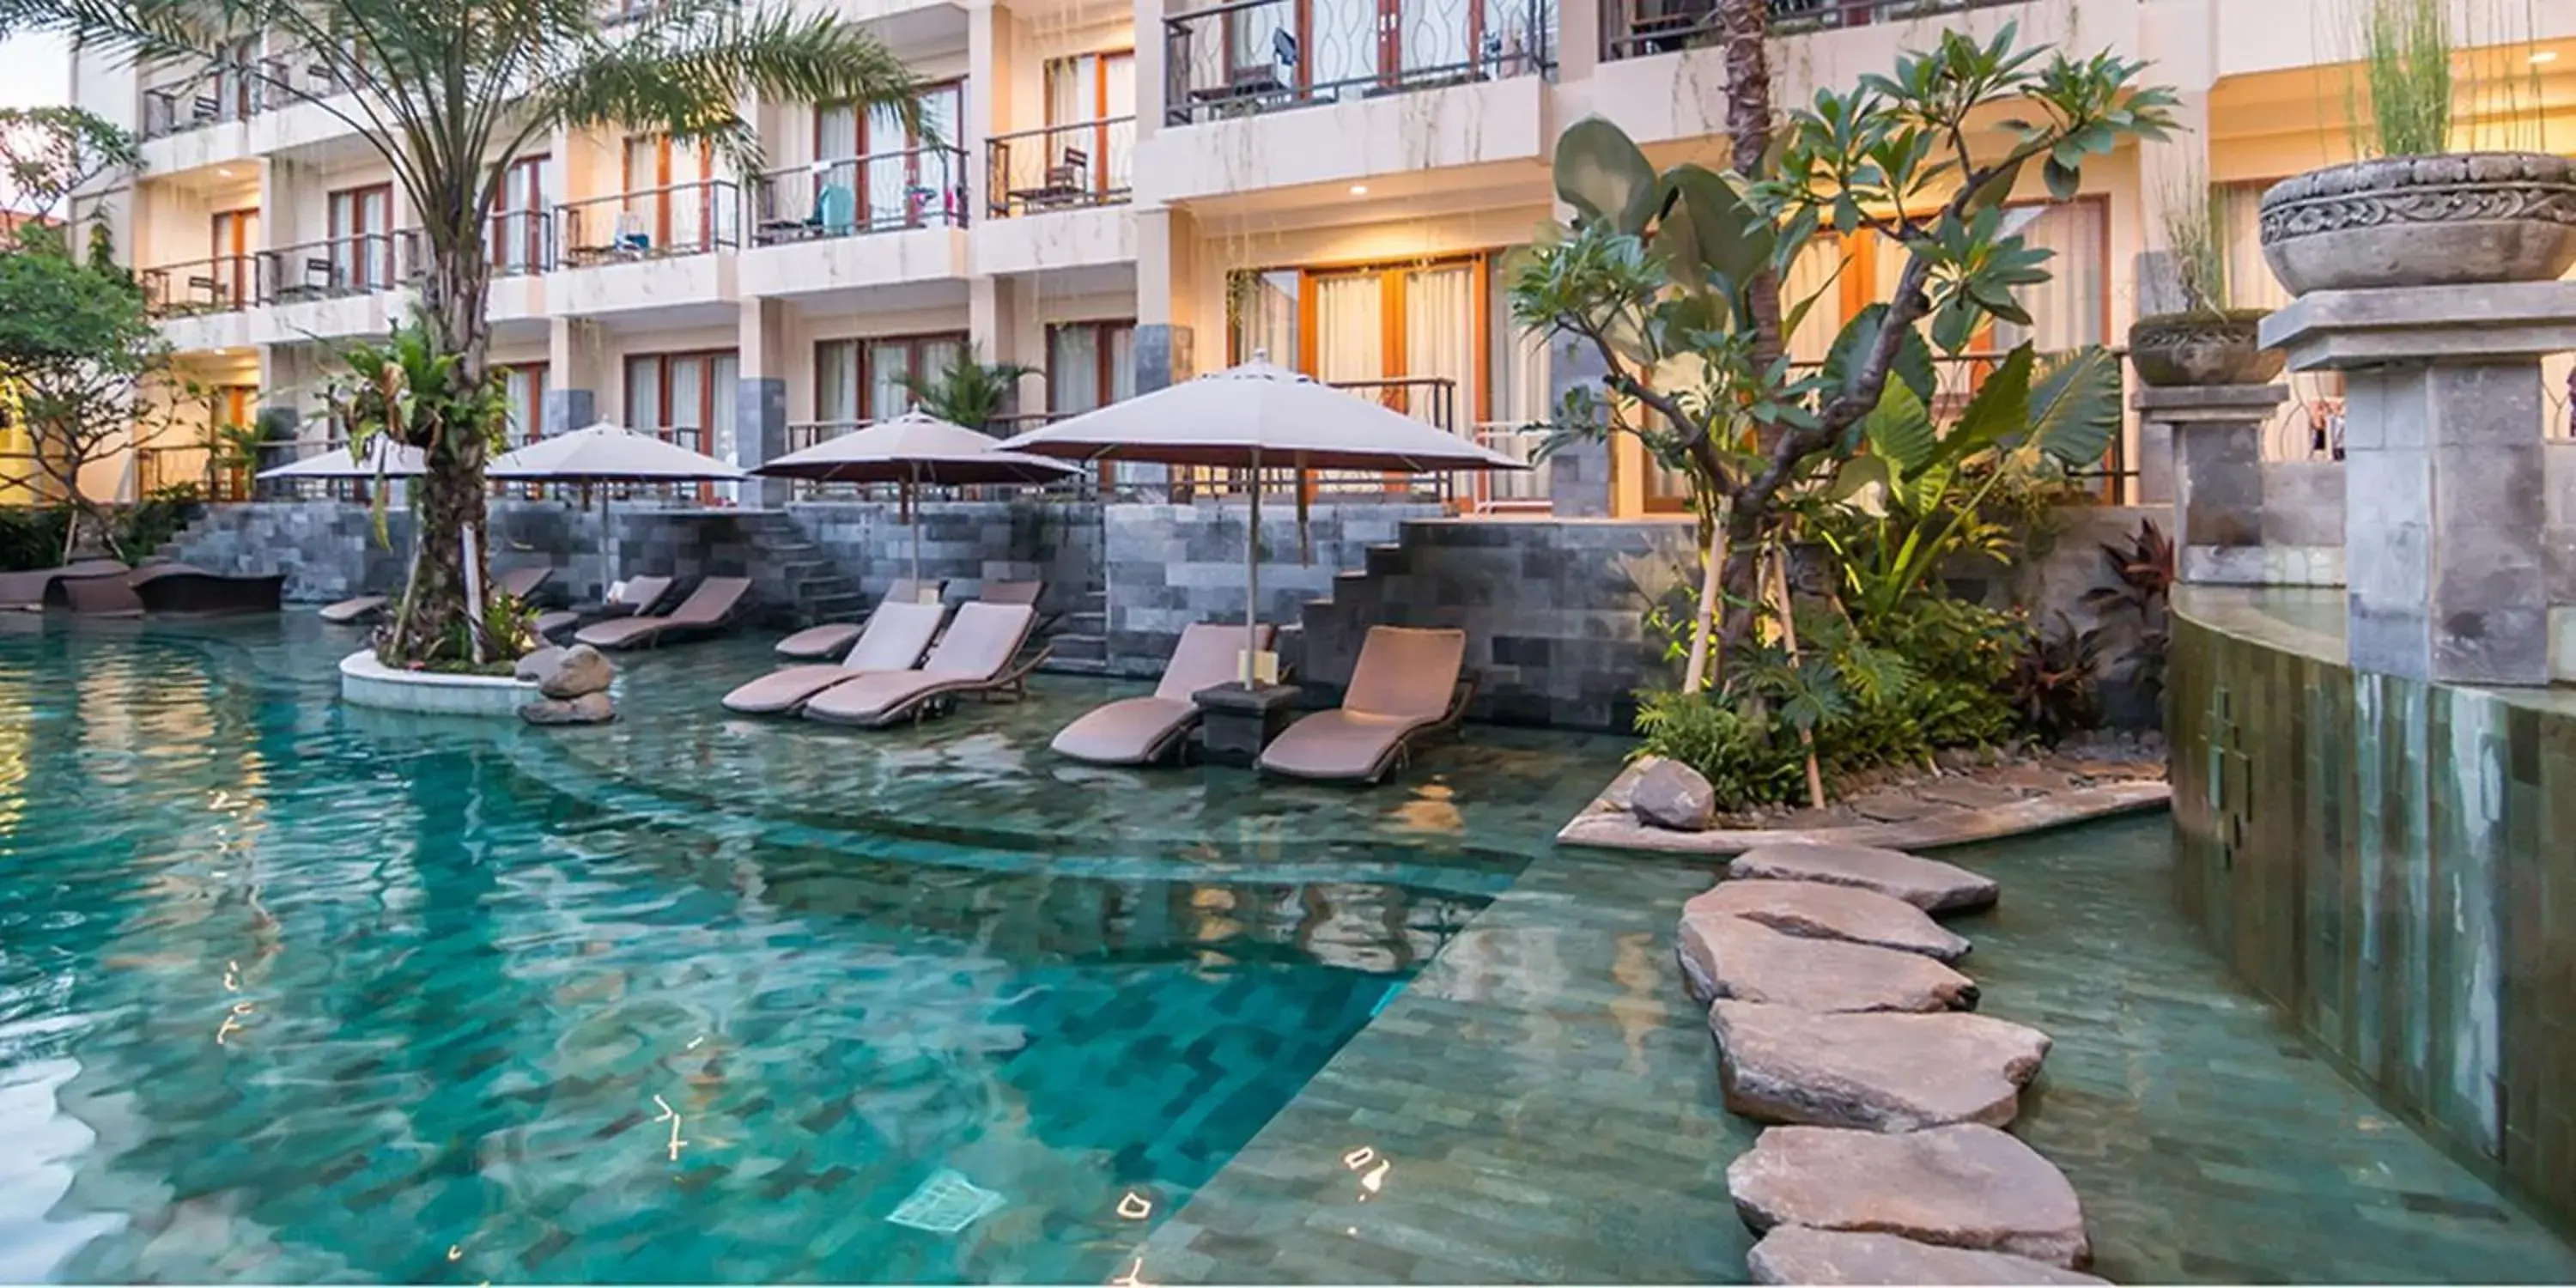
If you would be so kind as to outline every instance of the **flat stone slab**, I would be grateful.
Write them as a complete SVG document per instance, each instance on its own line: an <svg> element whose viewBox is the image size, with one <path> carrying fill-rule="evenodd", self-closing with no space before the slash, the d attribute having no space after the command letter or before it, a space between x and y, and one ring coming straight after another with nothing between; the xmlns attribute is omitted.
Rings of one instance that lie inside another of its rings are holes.
<svg viewBox="0 0 2576 1288"><path fill-rule="evenodd" d="M1678 956L1692 995L1704 1003L1721 998L1825 1012L1931 1012L1974 1009L1977 987L1967 976L1921 954L1835 940L1792 936L1740 917L1712 914L1693 916L1686 911L1678 934Z"/></svg>
<svg viewBox="0 0 2576 1288"><path fill-rule="evenodd" d="M1789 935L1838 940L1925 955L1946 963L1959 960L1971 951L1971 941L1944 928L1911 903L1871 890L1812 882L1747 878L1725 880L1685 903L1682 917L1731 916L1749 920Z"/></svg>
<svg viewBox="0 0 2576 1288"><path fill-rule="evenodd" d="M1944 1247L1888 1234L1820 1230L1801 1226L1777 1225L1750 1250L1747 1263L1754 1283L1772 1285L2098 1285L2110 1282L2085 1273L2011 1254Z"/></svg>
<svg viewBox="0 0 2576 1288"><path fill-rule="evenodd" d="M1556 839L1562 844L1608 849L1708 856L1732 855L1770 845L1806 842L1844 844L1914 850L1985 841L2043 831L2108 817L2163 810L2170 804L2170 786L2161 780L2132 780L2058 792L1983 809L1949 809L1902 821L1856 821L1810 825L1787 819L1765 827L1722 827L1702 832L1680 832L1643 825L1630 812L1629 786L1645 762L1641 760L1618 775L1590 805L1560 828Z"/></svg>
<svg viewBox="0 0 2576 1288"><path fill-rule="evenodd" d="M1893 850L1851 845L1802 843L1761 847L1741 853L1729 864L1727 877L1815 882L1870 890L1896 898L1929 912L1962 912L1990 907L1998 900L1999 888L1995 881L1950 864Z"/></svg>
<svg viewBox="0 0 2576 1288"><path fill-rule="evenodd" d="M2022 1141L1988 1126L1960 1125L1898 1135L1789 1126L1770 1130L1728 1167L1728 1186L1740 1216L1757 1232L1790 1225L1828 1231L1886 1234L1949 1248L2008 1254L2059 1267L2080 1268L2091 1259L2080 1203L2064 1175Z"/></svg>
<svg viewBox="0 0 2576 1288"><path fill-rule="evenodd" d="M2046 1033L2007 1021L1973 1014L1817 1013L1780 1005L1721 1000L1711 1006L1710 1021L1719 1049L1721 1087L1728 1110L1760 1120L1885 1132L1909 1132L1961 1122L2001 1127L2016 1117L2019 1091L2036 1076L2051 1045Z"/></svg>

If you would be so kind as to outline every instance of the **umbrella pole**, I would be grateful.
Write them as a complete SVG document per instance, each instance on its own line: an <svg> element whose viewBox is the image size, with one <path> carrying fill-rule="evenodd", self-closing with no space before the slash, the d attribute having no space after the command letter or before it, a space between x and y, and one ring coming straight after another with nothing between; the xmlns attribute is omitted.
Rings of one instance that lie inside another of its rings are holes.
<svg viewBox="0 0 2576 1288"><path fill-rule="evenodd" d="M611 486L603 484L600 491L602 522L602 557L603 579L601 591L602 602L605 603L610 588L615 585L616 544L613 530L612 513L613 490Z"/></svg>
<svg viewBox="0 0 2576 1288"><path fill-rule="evenodd" d="M1255 448L1251 457L1252 464L1249 483L1249 515L1247 529L1247 602L1245 612L1245 636L1241 672L1242 683L1247 690L1255 687L1257 670L1258 612L1260 538L1259 534L1261 490L1260 452Z"/></svg>
<svg viewBox="0 0 2576 1288"><path fill-rule="evenodd" d="M917 478L917 465L907 464L907 478L903 482L903 511L910 530L911 572L916 588L917 599L921 572L920 519L916 494Z"/></svg>

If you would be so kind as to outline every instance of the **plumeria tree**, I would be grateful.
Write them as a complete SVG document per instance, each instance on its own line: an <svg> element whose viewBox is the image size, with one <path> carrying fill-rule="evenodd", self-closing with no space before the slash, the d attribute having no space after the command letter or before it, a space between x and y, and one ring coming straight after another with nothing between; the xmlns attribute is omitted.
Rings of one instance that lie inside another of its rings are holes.
<svg viewBox="0 0 2576 1288"><path fill-rule="evenodd" d="M390 662L428 661L459 639L471 639L468 586L490 586L478 563L485 513L484 460L502 431L502 402L490 395L487 228L511 163L559 130L623 129L695 136L748 173L757 170L760 145L744 101L851 102L918 120L915 81L900 61L863 29L825 14L730 0L674 0L614 16L594 0L0 0L0 31L55 30L148 67L227 68L273 105L305 103L342 121L382 158L415 213L426 261L419 285L424 361L381 365L380 372L431 377L427 383L378 390L377 404L395 411L354 431L387 434L426 452L427 474L416 490L421 536L414 583L382 647ZM264 41L277 56L232 66L244 41Z"/></svg>

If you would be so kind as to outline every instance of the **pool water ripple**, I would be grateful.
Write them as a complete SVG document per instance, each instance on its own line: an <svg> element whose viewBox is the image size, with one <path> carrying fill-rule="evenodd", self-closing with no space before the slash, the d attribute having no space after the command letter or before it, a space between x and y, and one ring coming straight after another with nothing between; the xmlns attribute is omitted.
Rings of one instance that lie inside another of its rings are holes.
<svg viewBox="0 0 2576 1288"><path fill-rule="evenodd" d="M970 773L926 733L881 745L841 740L833 763L907 801L936 795L1060 841L1048 851L1004 851L887 835L874 819L901 800L838 811L728 778L763 766L766 731L732 729L696 700L747 652L647 660L629 674L626 720L609 739L381 718L332 705L327 670L348 639L293 622L188 628L0 630L0 1133L0 1280L1096 1281L1229 1158L1526 860L1404 815L1425 796L1281 795L1190 777L1194 819L1158 808L1138 829L1082 830L1100 802L1029 764L1027 716L962 714L956 732L979 742ZM904 1198L948 1171L999 1194L1002 1205L954 1235L889 1222ZM1603 762L1582 747L1567 779L1595 778ZM1554 800L1494 803L1538 815Z"/></svg>

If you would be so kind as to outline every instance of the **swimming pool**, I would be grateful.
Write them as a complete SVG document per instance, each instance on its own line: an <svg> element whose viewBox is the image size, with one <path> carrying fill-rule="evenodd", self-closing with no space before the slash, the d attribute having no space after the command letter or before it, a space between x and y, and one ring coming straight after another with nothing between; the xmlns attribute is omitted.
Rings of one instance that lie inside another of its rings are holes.
<svg viewBox="0 0 2576 1288"><path fill-rule="evenodd" d="M971 708L943 725L876 736L745 722L714 709L713 694L766 662L751 644L696 645L636 662L619 726L561 733L354 711L330 702L330 665L351 638L295 618L182 627L10 622L0 637L0 1124L0 1280L1096 1281L1108 1277L1485 904L1615 763L1616 743L1502 734L1427 759L1402 787L1375 793L1263 785L1226 771L1082 772L1031 756L1026 736L1105 692L1099 683L1051 682L1029 709Z"/></svg>

